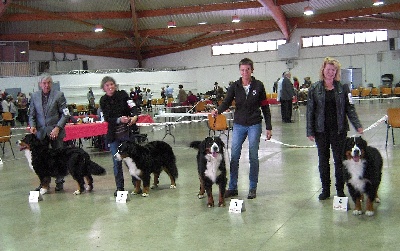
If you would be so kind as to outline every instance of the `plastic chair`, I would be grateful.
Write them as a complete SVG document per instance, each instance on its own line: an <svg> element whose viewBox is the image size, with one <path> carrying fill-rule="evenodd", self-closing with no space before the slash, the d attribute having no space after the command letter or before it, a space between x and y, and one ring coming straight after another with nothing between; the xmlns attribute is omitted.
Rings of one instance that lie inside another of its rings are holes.
<svg viewBox="0 0 400 251"><path fill-rule="evenodd" d="M2 147L3 155L4 157L5 151L5 144L8 142L10 145L11 150L14 157L15 159L15 154L14 154L11 142L11 126L0 126L0 143L2 143Z"/></svg>
<svg viewBox="0 0 400 251"><path fill-rule="evenodd" d="M195 111L198 112L204 112L206 109L206 105L208 104L204 101L199 101L195 106Z"/></svg>
<svg viewBox="0 0 400 251"><path fill-rule="evenodd" d="M228 147L229 139L229 132L231 129L228 125L226 116L222 114L218 114L217 117L214 117L210 114L208 114L208 122L209 132L209 136L211 136L211 132L213 131L213 135L215 136L217 131L218 132L220 133L219 136L222 134L224 134L227 138L227 145Z"/></svg>
<svg viewBox="0 0 400 251"><path fill-rule="evenodd" d="M3 112L2 115L2 124L3 126L8 125L13 125L14 123L14 118L12 117L12 113L10 112Z"/></svg>
<svg viewBox="0 0 400 251"><path fill-rule="evenodd" d="M388 117L386 122L387 124L387 128L386 143L385 147L387 147L389 130L391 127L392 131L392 137L393 145L395 145L393 130L393 128L400 128L400 108L388 108L387 111L387 115Z"/></svg>
<svg viewBox="0 0 400 251"><path fill-rule="evenodd" d="M400 96L400 87L395 87L394 90L393 94L396 96Z"/></svg>

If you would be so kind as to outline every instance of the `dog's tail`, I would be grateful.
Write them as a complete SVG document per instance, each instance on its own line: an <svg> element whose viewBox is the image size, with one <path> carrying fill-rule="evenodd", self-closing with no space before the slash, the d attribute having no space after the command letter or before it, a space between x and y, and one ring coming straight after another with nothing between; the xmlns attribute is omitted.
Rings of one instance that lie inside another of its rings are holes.
<svg viewBox="0 0 400 251"><path fill-rule="evenodd" d="M199 147L201 143L201 141L192 141L189 146L190 147L195 149L199 149Z"/></svg>
<svg viewBox="0 0 400 251"><path fill-rule="evenodd" d="M96 163L90 160L88 163L88 167L89 171L92 175L96 175L100 176L102 175L106 175L106 170L102 167Z"/></svg>

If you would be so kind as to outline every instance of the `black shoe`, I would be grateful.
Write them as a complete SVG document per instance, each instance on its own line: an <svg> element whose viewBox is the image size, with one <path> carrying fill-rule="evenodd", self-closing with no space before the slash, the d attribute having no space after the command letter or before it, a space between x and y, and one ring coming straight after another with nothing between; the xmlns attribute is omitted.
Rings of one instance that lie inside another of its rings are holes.
<svg viewBox="0 0 400 251"><path fill-rule="evenodd" d="M55 191L57 191L58 192L63 190L63 183L65 182L58 182L60 183L56 183Z"/></svg>
<svg viewBox="0 0 400 251"><path fill-rule="evenodd" d="M226 198L233 197L238 195L238 190L226 190L224 197Z"/></svg>
<svg viewBox="0 0 400 251"><path fill-rule="evenodd" d="M114 197L116 197L117 196L117 192L120 191L124 191L124 188L117 188L115 192L114 193Z"/></svg>
<svg viewBox="0 0 400 251"><path fill-rule="evenodd" d="M249 191L247 199L252 199L256 198L256 189L250 189L250 191Z"/></svg>
<svg viewBox="0 0 400 251"><path fill-rule="evenodd" d="M330 197L330 193L326 191L323 190L321 194L319 195L318 199L321 200L325 200L329 198Z"/></svg>
<svg viewBox="0 0 400 251"><path fill-rule="evenodd" d="M340 197L346 197L346 196L343 190L339 190L341 191L337 191L337 196Z"/></svg>

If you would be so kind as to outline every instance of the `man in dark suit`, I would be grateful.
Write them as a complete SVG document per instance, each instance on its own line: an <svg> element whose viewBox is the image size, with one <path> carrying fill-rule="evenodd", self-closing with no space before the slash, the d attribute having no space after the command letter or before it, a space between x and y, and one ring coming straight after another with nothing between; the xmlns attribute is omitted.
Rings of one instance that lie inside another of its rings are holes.
<svg viewBox="0 0 400 251"><path fill-rule="evenodd" d="M280 95L281 109L282 122L287 123L291 123L292 112L293 106L292 101L295 95L295 93L293 85L290 79L291 79L291 74L289 71L285 71L287 72L284 72L283 77L282 86Z"/></svg>
<svg viewBox="0 0 400 251"><path fill-rule="evenodd" d="M30 101L29 122L30 128L30 132L36 135L37 138L41 140L47 136L50 140L51 147L55 149L63 147L63 139L65 136L65 132L64 127L69 119L70 115L67 106L66 100L63 93L57 90L53 90L52 87L53 81L51 75L43 75L40 80L40 90L32 94ZM64 177L56 177L56 186L55 190L59 191L63 190ZM42 195L48 191L41 191ZM40 186L36 189L40 191L41 187Z"/></svg>

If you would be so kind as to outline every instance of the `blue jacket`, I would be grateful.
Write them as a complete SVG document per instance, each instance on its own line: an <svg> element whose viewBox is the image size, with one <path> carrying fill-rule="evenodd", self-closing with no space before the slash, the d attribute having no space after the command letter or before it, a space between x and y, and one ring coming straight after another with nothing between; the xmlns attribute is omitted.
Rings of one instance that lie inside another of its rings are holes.
<svg viewBox="0 0 400 251"><path fill-rule="evenodd" d="M311 85L308 91L307 111L306 113L307 123L306 128L307 132L307 137L311 136L315 136L315 132L325 132L325 89L323 81L319 81ZM357 115L352 99L351 93L347 84L344 85L337 81L334 81L334 89L336 104L337 117L338 133L341 133L349 131L349 126L347 118L348 118L356 130L362 127Z"/></svg>

